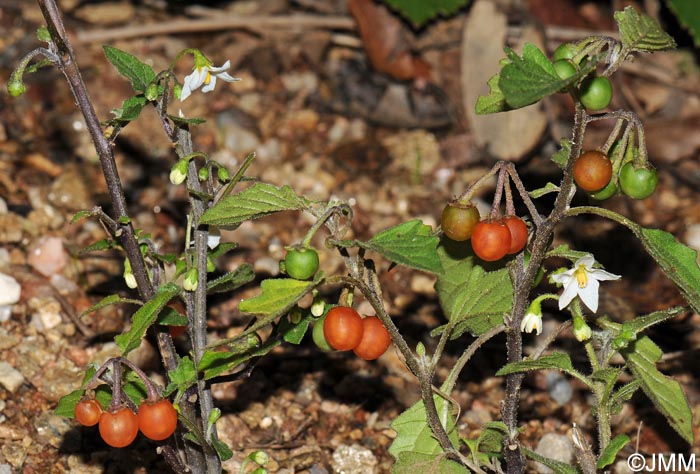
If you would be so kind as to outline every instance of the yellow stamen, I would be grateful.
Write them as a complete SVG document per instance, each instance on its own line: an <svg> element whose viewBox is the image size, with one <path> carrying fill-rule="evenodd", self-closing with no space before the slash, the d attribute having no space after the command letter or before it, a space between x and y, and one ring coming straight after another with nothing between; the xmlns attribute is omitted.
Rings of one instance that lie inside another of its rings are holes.
<svg viewBox="0 0 700 474"><path fill-rule="evenodd" d="M204 82L205 85L208 85L210 83L211 77L211 73L209 72L208 71L205 79Z"/></svg>
<svg viewBox="0 0 700 474"><path fill-rule="evenodd" d="M588 280L586 269L584 265L580 265L576 271L575 270L574 274L577 280L579 288L584 288L587 286Z"/></svg>

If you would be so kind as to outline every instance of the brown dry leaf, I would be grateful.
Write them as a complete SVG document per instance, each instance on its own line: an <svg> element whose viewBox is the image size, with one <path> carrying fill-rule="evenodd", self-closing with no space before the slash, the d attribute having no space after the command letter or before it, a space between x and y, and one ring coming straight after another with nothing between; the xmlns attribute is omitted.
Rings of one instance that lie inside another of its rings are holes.
<svg viewBox="0 0 700 474"><path fill-rule="evenodd" d="M400 80L407 80L417 78L426 78L429 74L427 64L412 55L407 41L404 36L403 26L400 20L385 7L370 0L350 0L348 6L349 11L356 20L361 38L368 57L373 67L378 71L389 75Z"/></svg>
<svg viewBox="0 0 700 474"><path fill-rule="evenodd" d="M499 61L504 55L503 49L507 32L506 16L498 11L492 2L484 1L474 4L464 28L462 47L462 88L465 111L478 146L486 148L491 154L500 159L517 161L530 151L538 142L547 125L546 117L538 104L505 113L485 115L477 115L474 108L478 96L488 94L489 90L487 82L499 69ZM542 39L533 27L525 27L520 42L530 42L541 47Z"/></svg>

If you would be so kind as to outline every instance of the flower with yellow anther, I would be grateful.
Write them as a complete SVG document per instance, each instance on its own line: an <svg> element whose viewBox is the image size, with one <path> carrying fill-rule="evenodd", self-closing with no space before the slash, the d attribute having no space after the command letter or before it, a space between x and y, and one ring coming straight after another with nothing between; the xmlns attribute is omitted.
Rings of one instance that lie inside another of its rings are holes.
<svg viewBox="0 0 700 474"><path fill-rule="evenodd" d="M229 82L239 81L241 79L230 76L227 72L230 68L230 61L226 61L221 67L215 67L209 59L197 50L193 50L194 60L193 72L184 78L184 82L179 97L180 101L184 101L190 96L192 92L201 87L202 92L206 93L213 90L216 84L217 78Z"/></svg>
<svg viewBox="0 0 700 474"><path fill-rule="evenodd" d="M586 254L575 262L572 268L566 271L552 276L552 280L563 285L564 290L559 299L559 308L560 310L568 306L577 295L585 306L595 313L598 307L598 299L599 281L616 280L621 276L613 274L601 269L593 267L596 262L592 254Z"/></svg>

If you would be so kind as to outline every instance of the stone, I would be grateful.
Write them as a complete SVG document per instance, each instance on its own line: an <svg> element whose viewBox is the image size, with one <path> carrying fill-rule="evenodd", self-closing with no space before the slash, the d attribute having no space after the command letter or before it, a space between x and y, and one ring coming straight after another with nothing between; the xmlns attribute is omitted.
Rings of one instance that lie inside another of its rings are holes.
<svg viewBox="0 0 700 474"><path fill-rule="evenodd" d="M24 382L25 380L23 375L8 363L0 360L0 385L1 385L10 392L13 393L17 391Z"/></svg>

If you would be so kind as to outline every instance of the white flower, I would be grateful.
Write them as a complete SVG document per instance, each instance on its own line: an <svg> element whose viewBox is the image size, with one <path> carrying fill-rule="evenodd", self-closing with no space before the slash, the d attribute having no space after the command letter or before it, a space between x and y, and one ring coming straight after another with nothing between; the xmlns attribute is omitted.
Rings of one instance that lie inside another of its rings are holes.
<svg viewBox="0 0 700 474"><path fill-rule="evenodd" d="M227 72L230 68L230 60L227 60L221 67L216 67L203 55L195 51L195 55L193 72L184 78L184 82L180 96L180 101L184 101L190 96L192 92L201 87L204 94L215 89L217 78L229 82L239 81L241 79L230 76Z"/></svg>
<svg viewBox="0 0 700 474"><path fill-rule="evenodd" d="M562 273L558 274L552 276L552 280L563 285L564 290L559 300L559 309L561 310L570 304L574 297L578 296L585 305L594 313L598 310L598 299L599 281L616 280L620 278L620 275L615 275L601 269L593 268L595 260L591 254L587 254L574 263L573 268Z"/></svg>
<svg viewBox="0 0 700 474"><path fill-rule="evenodd" d="M538 314L534 312L528 311L523 318L521 324L521 331L524 332L531 333L535 331L537 335L540 335L542 331L542 314L540 313Z"/></svg>

